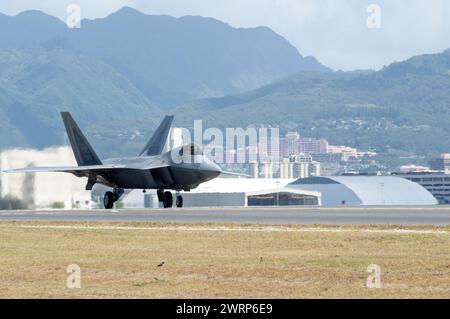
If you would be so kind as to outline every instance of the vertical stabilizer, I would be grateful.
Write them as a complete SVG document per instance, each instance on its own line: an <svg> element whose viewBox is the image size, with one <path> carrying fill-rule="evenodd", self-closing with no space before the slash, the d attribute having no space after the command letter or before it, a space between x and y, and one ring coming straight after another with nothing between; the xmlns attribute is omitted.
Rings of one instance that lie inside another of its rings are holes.
<svg viewBox="0 0 450 319"><path fill-rule="evenodd" d="M101 165L102 163L95 152L82 132L74 120L69 112L62 112L61 114L66 130L74 155L79 166L97 165Z"/></svg>
<svg viewBox="0 0 450 319"><path fill-rule="evenodd" d="M173 115L169 116L166 116L158 127L155 132L139 155L140 156L149 156L158 155L162 152L168 136L174 117Z"/></svg>

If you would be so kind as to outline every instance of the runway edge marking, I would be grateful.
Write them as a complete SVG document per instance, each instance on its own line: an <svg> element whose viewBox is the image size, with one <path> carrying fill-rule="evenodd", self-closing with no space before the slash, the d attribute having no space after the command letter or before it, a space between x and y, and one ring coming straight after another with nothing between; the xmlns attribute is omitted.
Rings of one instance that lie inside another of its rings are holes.
<svg viewBox="0 0 450 319"><path fill-rule="evenodd" d="M294 228L275 226L247 227L235 227L217 226L213 227L183 226L147 227L119 226L89 226L67 225L0 225L0 228L12 228L35 229L47 229L90 230L133 230L156 231L176 231L199 232L280 232L303 233L311 232L338 233L358 232L359 233L390 234L407 234L430 235L449 235L450 231L440 230L425 230L403 229L357 229L343 228L337 229L316 227Z"/></svg>

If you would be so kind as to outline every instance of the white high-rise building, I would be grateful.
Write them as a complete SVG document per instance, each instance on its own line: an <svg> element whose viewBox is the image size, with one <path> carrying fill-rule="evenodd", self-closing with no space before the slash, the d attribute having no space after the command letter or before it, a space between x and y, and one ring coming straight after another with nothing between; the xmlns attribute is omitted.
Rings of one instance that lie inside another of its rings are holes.
<svg viewBox="0 0 450 319"><path fill-rule="evenodd" d="M253 178L259 178L259 163L255 161L250 163L250 170L249 175Z"/></svg>
<svg viewBox="0 0 450 319"><path fill-rule="evenodd" d="M266 179L272 179L273 177L273 163L271 162L264 162L266 163L262 163L263 178L264 177Z"/></svg>
<svg viewBox="0 0 450 319"><path fill-rule="evenodd" d="M294 177L297 178L305 178L309 177L309 168L310 164L306 162L295 162L294 165Z"/></svg>
<svg viewBox="0 0 450 319"><path fill-rule="evenodd" d="M289 158L283 158L280 163L280 178L283 179L290 179L294 178L294 167L293 162L291 162Z"/></svg>

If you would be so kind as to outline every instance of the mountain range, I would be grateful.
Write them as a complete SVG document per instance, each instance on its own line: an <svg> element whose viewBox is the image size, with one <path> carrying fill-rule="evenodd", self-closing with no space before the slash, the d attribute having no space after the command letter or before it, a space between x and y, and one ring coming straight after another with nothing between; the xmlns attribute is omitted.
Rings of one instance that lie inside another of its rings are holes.
<svg viewBox="0 0 450 319"><path fill-rule="evenodd" d="M450 151L450 49L442 53L417 56L405 61L391 64L379 71L337 72L302 72L258 89L236 95L201 100L181 105L176 112L184 116L182 124L187 124L194 118L202 118L209 126L279 126L282 132L296 130L305 136L327 138L332 144L345 144L367 150L373 149L379 152L387 152L391 150L401 150L423 154Z"/></svg>
<svg viewBox="0 0 450 319"><path fill-rule="evenodd" d="M102 61L74 53L70 53L59 49L24 49L20 50L0 50L0 67L1 71L0 84L0 133L2 137L0 144L4 147L29 146L41 148L47 146L64 144L63 128L58 112L69 110L74 113L79 121L90 133L97 134L95 128L97 123L102 123L102 134L106 139L109 135L112 140L116 134L121 137L127 129L127 136L122 142L128 141L130 128L150 128L155 125L161 110L151 102L124 77ZM129 114L141 114L142 117L130 117Z"/></svg>
<svg viewBox="0 0 450 319"><path fill-rule="evenodd" d="M246 29L236 28L214 19L190 16L178 18L163 16L146 15L130 8L124 8L104 19L82 20L80 29L69 29L64 22L41 12L28 11L13 17L0 14L0 137L0 148L15 147L42 147L65 143L59 111L71 111L102 156L132 155L144 144L163 114L176 113L176 125L191 127L193 119L204 119L204 126L226 127L247 126L279 126L282 133L296 129L302 136L327 138L332 144L345 144L366 150L373 149L380 153L399 151L405 153L430 154L450 151L450 51L413 57L406 61L394 63L378 71L334 72L311 57L304 57L285 39L266 27Z"/></svg>
<svg viewBox="0 0 450 319"><path fill-rule="evenodd" d="M311 57L302 57L297 50L286 40L268 28L262 27L248 29L236 28L214 19L195 16L178 17L146 15L134 9L125 7L103 19L82 20L80 28L69 29L64 22L38 11L27 11L13 17L0 16L0 49L35 48L57 48L80 53L99 59L108 64L128 79L150 100L164 107L175 106L181 102L194 99L232 94L256 88L296 72L306 70L324 71L329 70Z"/></svg>
<svg viewBox="0 0 450 319"><path fill-rule="evenodd" d="M100 136L94 143L106 153L111 153L110 143L117 142L114 136L118 132L120 142L129 142L128 138L134 138L129 147L135 151L134 139L142 144L164 112L171 112L179 104L200 98L215 97L243 92L280 79L295 72L308 71L331 72L328 68L322 65L312 57L304 57L286 40L268 28L262 27L249 29L237 28L210 18L189 16L178 18L163 16L147 15L130 8L124 8L103 19L83 20L79 29L69 29L64 22L38 11L27 11L15 16L0 15L0 132L3 137L0 141L0 147L28 146L41 147L62 143L63 129L57 117L58 111L65 110L71 111L85 129Z"/></svg>

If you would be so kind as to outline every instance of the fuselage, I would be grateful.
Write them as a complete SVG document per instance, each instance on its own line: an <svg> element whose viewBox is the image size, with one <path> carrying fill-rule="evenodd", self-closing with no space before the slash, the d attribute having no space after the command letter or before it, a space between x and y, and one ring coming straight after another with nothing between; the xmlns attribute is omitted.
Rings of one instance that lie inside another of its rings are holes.
<svg viewBox="0 0 450 319"><path fill-rule="evenodd" d="M106 165L117 165L117 168L97 176L97 182L112 187L127 189L160 189L187 190L195 188L200 184L219 176L221 172L221 168L216 164L203 155L194 155L184 156L181 161L172 159L172 153L168 152L163 154L155 156L148 156L117 158L107 159L102 162ZM161 167L145 169L147 167L154 167L156 165Z"/></svg>

